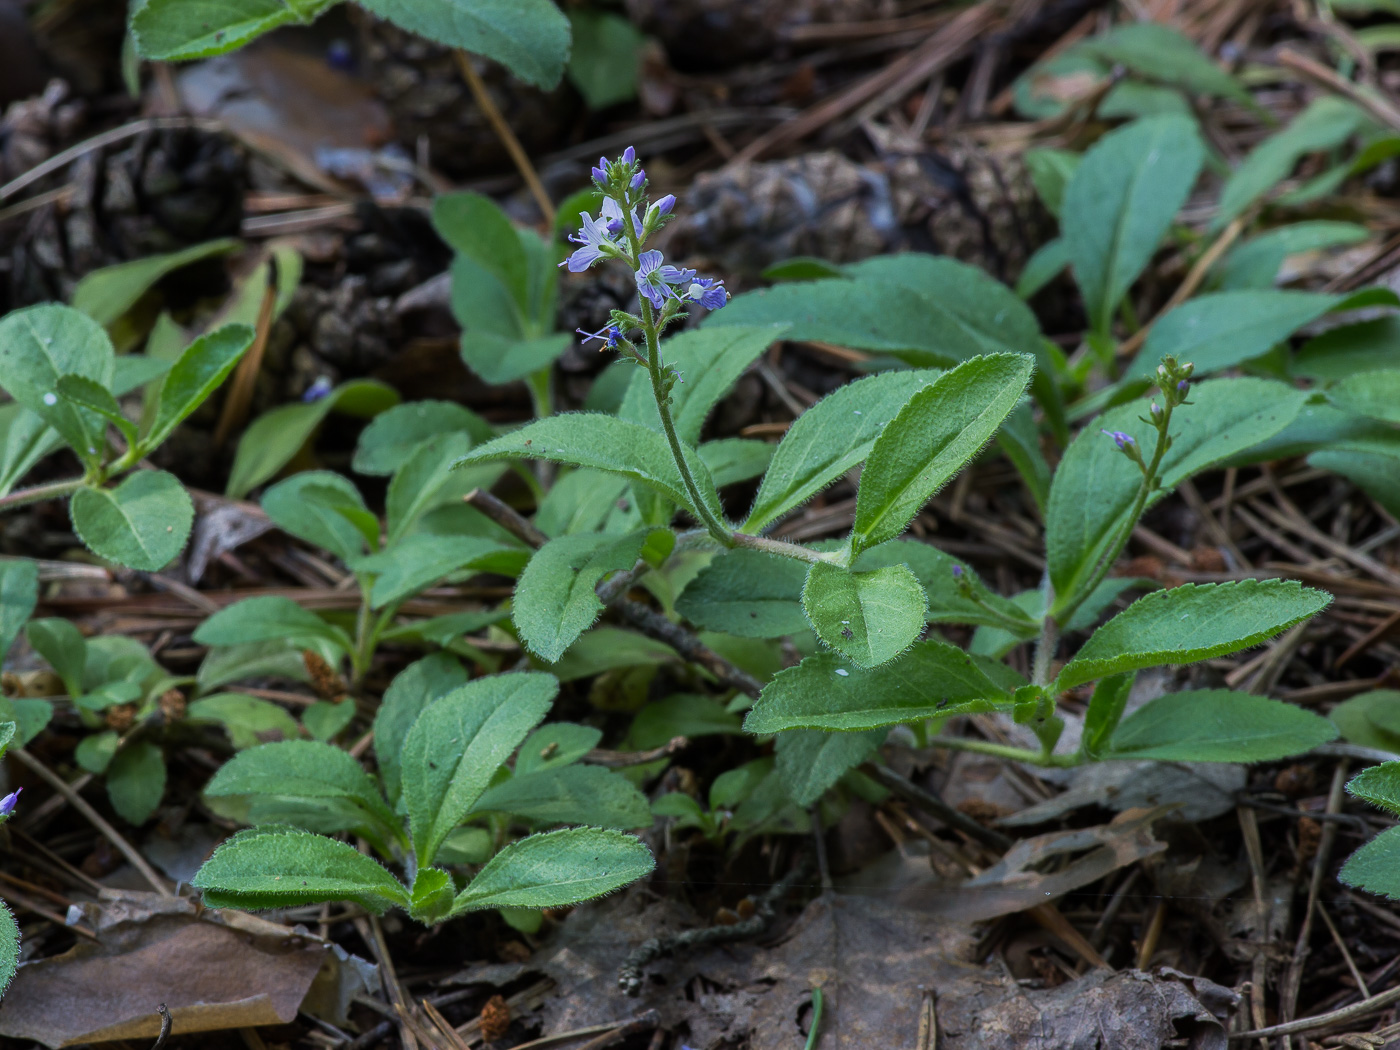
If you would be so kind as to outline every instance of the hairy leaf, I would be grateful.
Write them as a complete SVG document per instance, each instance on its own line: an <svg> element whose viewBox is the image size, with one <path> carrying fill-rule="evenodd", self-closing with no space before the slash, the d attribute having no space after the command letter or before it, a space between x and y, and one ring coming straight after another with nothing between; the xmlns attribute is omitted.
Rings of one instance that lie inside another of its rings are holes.
<svg viewBox="0 0 1400 1050"><path fill-rule="evenodd" d="M0 385L14 400L40 417L74 448L80 457L91 459L92 436L102 434L102 419L58 397L57 386L60 377L71 374L88 379L109 389L115 373L115 352L104 330L88 316L69 307L56 304L43 304L11 312L0 319Z"/></svg>
<svg viewBox="0 0 1400 1050"><path fill-rule="evenodd" d="M602 731L596 727L564 722L551 722L534 731L522 744L516 759L514 770L517 776L570 765L585 756L602 739Z"/></svg>
<svg viewBox="0 0 1400 1050"><path fill-rule="evenodd" d="M467 672L458 660L446 653L437 652L414 662L396 675L385 691L374 720L375 749L380 775L390 803L397 804L401 790L400 755L404 739L424 709L432 703L468 682Z"/></svg>
<svg viewBox="0 0 1400 1050"><path fill-rule="evenodd" d="M815 804L840 777L867 758L884 740L887 730L882 728L863 732L832 732L802 729L790 730L779 734L776 741L776 770L792 801L805 808Z"/></svg>
<svg viewBox="0 0 1400 1050"><path fill-rule="evenodd" d="M1346 784L1348 793L1392 814L1400 816L1400 762L1391 761L1365 769Z"/></svg>
<svg viewBox="0 0 1400 1050"><path fill-rule="evenodd" d="M238 693L222 693L201 698L189 704L186 713L186 720L193 723L210 722L220 725L225 729L234 748L241 750L278 739L294 739L299 731L296 721L280 706L267 700Z"/></svg>
<svg viewBox="0 0 1400 1050"><path fill-rule="evenodd" d="M1400 368L1349 375L1327 390L1327 398L1335 406L1347 412L1393 424L1400 423Z"/></svg>
<svg viewBox="0 0 1400 1050"><path fill-rule="evenodd" d="M574 828L530 836L507 846L490 861L454 901L453 914L490 908L509 907L559 907L602 896L648 875L656 865L650 852L638 838L616 831L593 828Z"/></svg>
<svg viewBox="0 0 1400 1050"><path fill-rule="evenodd" d="M1274 760L1301 753L1334 739L1338 730L1326 719L1302 708L1279 701L1228 690L1205 690L1163 695L1126 717L1113 734L1106 758L1202 762L1254 762Z"/></svg>
<svg viewBox="0 0 1400 1050"><path fill-rule="evenodd" d="M79 488L70 502L70 516L76 533L94 553L113 562L143 571L159 571L179 554L189 536L194 516L193 502L177 479L164 471L151 470L134 472L113 489Z"/></svg>
<svg viewBox="0 0 1400 1050"><path fill-rule="evenodd" d="M4 903L0 901L0 995L4 994L14 976L18 966L20 943L20 931L12 913Z"/></svg>
<svg viewBox="0 0 1400 1050"><path fill-rule="evenodd" d="M1163 664L1184 664L1225 655L1260 643L1319 612L1330 603L1330 595L1288 580L1246 580L1215 584L1188 584L1147 594L1097 630L1061 672L1055 687L1061 691L1106 676Z"/></svg>
<svg viewBox="0 0 1400 1050"><path fill-rule="evenodd" d="M139 0L131 8L130 23L132 37L139 54L150 60L177 61L208 57L236 49L280 25L311 22L335 0Z"/></svg>
<svg viewBox="0 0 1400 1050"><path fill-rule="evenodd" d="M928 601L927 620L931 622L974 624L1016 629L1018 633L1035 634L1040 624L1012 601L991 591L970 567L933 546L917 540L896 540L877 545L862 553L852 566L857 572L893 565L906 565L926 592Z"/></svg>
<svg viewBox="0 0 1400 1050"><path fill-rule="evenodd" d="M38 573L37 564L33 561L18 559L0 559L0 662L4 659L15 639L33 612L37 603Z"/></svg>
<svg viewBox="0 0 1400 1050"><path fill-rule="evenodd" d="M72 306L91 317L105 328L109 328L133 307L143 295L165 276L194 263L239 249L241 242L236 238L222 238L168 253L148 256L92 271L82 278L74 288L71 298ZM199 0L184 0L187 7ZM147 0L157 4L161 0Z"/></svg>
<svg viewBox="0 0 1400 1050"><path fill-rule="evenodd" d="M379 609L409 597L450 574L461 572L499 572L514 576L523 566L527 555L517 547L509 546L487 538L469 535L443 536L420 533L399 541L391 549L357 559L351 566L356 572L376 574L371 593L371 608Z"/></svg>
<svg viewBox="0 0 1400 1050"><path fill-rule="evenodd" d="M228 646L279 640L295 645L310 640L324 640L348 653L354 646L346 633L290 599L280 595L262 595L237 602L210 616L194 631L193 640L199 644L211 646Z"/></svg>
<svg viewBox="0 0 1400 1050"><path fill-rule="evenodd" d="M375 417L360 434L352 465L355 473L387 476L395 473L421 444L443 434L461 431L467 433L475 444L486 441L495 435L492 426L475 413L455 402L432 400L423 400L395 405Z"/></svg>
<svg viewBox="0 0 1400 1050"><path fill-rule="evenodd" d="M366 507L357 487L347 478L329 471L306 471L294 475L268 488L262 496L261 506L275 524L288 534L333 553L349 564L377 546L379 537L379 521Z"/></svg>
<svg viewBox="0 0 1400 1050"><path fill-rule="evenodd" d="M1085 50L1113 64L1120 64L1147 78L1174 85L1192 93L1214 95L1252 106L1252 98L1238 80L1211 60L1191 39L1169 25L1153 22L1136 22L1118 26L1086 42Z"/></svg>
<svg viewBox="0 0 1400 1050"><path fill-rule="evenodd" d="M1382 832L1355 852L1343 866L1337 877L1348 885L1395 900L1400 900L1400 827L1391 827Z"/></svg>
<svg viewBox="0 0 1400 1050"><path fill-rule="evenodd" d="M624 777L598 766L570 765L520 774L487 789L474 804L472 813L497 812L544 824L582 824L623 829L648 828L651 824L651 812L645 796Z"/></svg>
<svg viewBox="0 0 1400 1050"><path fill-rule="evenodd" d="M170 368L161 385L150 427L143 441L143 447L149 450L159 447L182 421L198 408L224 381L253 342L255 330L243 324L229 324L196 338Z"/></svg>
<svg viewBox="0 0 1400 1050"><path fill-rule="evenodd" d="M129 743L116 752L106 770L106 784L108 796L114 810L130 824L140 825L150 818L158 807L165 790L167 775L166 765L160 746L148 740L138 740Z"/></svg>
<svg viewBox="0 0 1400 1050"><path fill-rule="evenodd" d="M415 852L420 864L431 864L442 841L457 826L491 781L497 769L548 711L559 685L552 676L533 673L512 673L478 679L458 688L425 708L408 732L400 753L402 792L407 809Z"/></svg>
<svg viewBox="0 0 1400 1050"><path fill-rule="evenodd" d="M876 667L899 655L920 636L925 623L926 597L915 575L905 566L895 565L864 572L852 572L827 563L812 563L801 596L806 616L820 639L862 668Z"/></svg>
<svg viewBox="0 0 1400 1050"><path fill-rule="evenodd" d="M47 661L62 680L71 697L81 696L84 691L83 684L87 653L86 639L71 620L60 618L33 619L26 625L25 634L32 648Z"/></svg>
<svg viewBox="0 0 1400 1050"><path fill-rule="evenodd" d="M720 553L689 582L676 604L676 610L696 626L748 638L774 638L806 631L808 623L801 605L802 590L806 579L806 566L798 560L747 549L735 549Z"/></svg>
<svg viewBox="0 0 1400 1050"><path fill-rule="evenodd" d="M604 607L595 592L596 585L613 572L631 569L637 560L648 530L640 530L619 538L596 534L572 534L551 540L534 553L517 584L511 616L526 647L542 659L553 663L595 621Z"/></svg>

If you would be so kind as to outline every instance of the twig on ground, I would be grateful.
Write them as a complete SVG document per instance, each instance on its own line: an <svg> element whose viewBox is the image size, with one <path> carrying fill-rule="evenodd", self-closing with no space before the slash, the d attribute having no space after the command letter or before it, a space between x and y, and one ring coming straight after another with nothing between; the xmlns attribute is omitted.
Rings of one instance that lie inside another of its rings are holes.
<svg viewBox="0 0 1400 1050"><path fill-rule="evenodd" d="M493 100L472 63L471 54L458 49L455 58L460 72L478 106L511 157L541 211L546 223L552 226L555 219L555 209L531 161L508 123Z"/></svg>
<svg viewBox="0 0 1400 1050"><path fill-rule="evenodd" d="M639 994L645 981L642 968L655 959L681 951L753 938L763 933L775 918L777 904L810 870L810 860L804 857L780 880L772 886L756 902L756 910L751 917L734 924L699 928L646 940L629 955L619 971L618 985L629 997Z"/></svg>
<svg viewBox="0 0 1400 1050"><path fill-rule="evenodd" d="M161 1050L170 1036L173 1020L170 1012L165 1003L158 1005L157 1011L161 1019L160 1030L157 1038L151 1050Z"/></svg>
<svg viewBox="0 0 1400 1050"><path fill-rule="evenodd" d="M936 795L918 786L887 767L874 763L866 763L860 770L878 781L881 785L951 828L962 832L982 844L1000 852L1005 852L1012 844L1012 839L1004 834L984 826L966 814L953 808Z"/></svg>

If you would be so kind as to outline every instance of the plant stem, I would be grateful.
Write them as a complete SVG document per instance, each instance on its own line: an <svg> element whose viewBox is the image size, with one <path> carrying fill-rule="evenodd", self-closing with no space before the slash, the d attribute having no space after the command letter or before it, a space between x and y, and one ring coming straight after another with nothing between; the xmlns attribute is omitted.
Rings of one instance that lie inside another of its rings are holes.
<svg viewBox="0 0 1400 1050"><path fill-rule="evenodd" d="M358 689L372 659L378 632L371 628L371 611L369 602L368 581L364 579L361 583L361 602L357 617L355 649L351 655L352 687Z"/></svg>
<svg viewBox="0 0 1400 1050"><path fill-rule="evenodd" d="M837 564L844 564L846 556L843 551L825 552L817 552L793 543L735 531L730 534L731 541L728 546L752 549L813 563L822 562Z"/></svg>
<svg viewBox="0 0 1400 1050"><path fill-rule="evenodd" d="M805 1050L813 1050L819 1037L823 1008L823 999L821 987L817 986L812 989L811 997L813 1006L813 1012L807 1040L805 1046Z"/></svg>
<svg viewBox="0 0 1400 1050"><path fill-rule="evenodd" d="M647 368L660 420L683 484L692 501L696 514L716 541L726 547L736 546L733 530L719 519L707 506L692 475L670 413L669 398L665 391L663 369L659 345L659 335L655 321L655 315L650 301L643 297L641 302L643 326L647 349Z"/></svg>
<svg viewBox="0 0 1400 1050"><path fill-rule="evenodd" d="M1042 621L1041 630L1034 653L1032 682L1045 687L1050 684L1050 668L1059 643L1059 625L1052 616L1046 615Z"/></svg>
<svg viewBox="0 0 1400 1050"><path fill-rule="evenodd" d="M932 736L928 745L985 754L1010 760L1046 767L1070 768L1079 764L1079 756L1071 754L1058 755L1046 753L1042 750L1033 750L986 741L960 737Z"/></svg>
<svg viewBox="0 0 1400 1050"><path fill-rule="evenodd" d="M83 486L87 478L75 478L64 481L51 483L10 493L0 497L0 512L11 510L33 503L61 497L70 494Z"/></svg>

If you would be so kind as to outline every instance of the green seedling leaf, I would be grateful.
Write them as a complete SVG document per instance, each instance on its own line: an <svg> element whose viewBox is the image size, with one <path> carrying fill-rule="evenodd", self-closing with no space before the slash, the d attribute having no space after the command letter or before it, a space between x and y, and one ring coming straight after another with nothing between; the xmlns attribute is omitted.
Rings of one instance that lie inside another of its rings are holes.
<svg viewBox="0 0 1400 1050"><path fill-rule="evenodd" d="M104 328L110 327L133 307L141 297L165 276L194 263L218 255L227 254L241 247L242 242L236 238L223 238L169 253L150 256L92 271L80 280L74 289L71 300L73 308L85 313ZM145 0L144 5L138 5L132 20L141 19L145 7L153 6L170 7L170 0ZM181 0L185 9L199 8L205 18L211 13L209 8L195 0Z"/></svg>
<svg viewBox="0 0 1400 1050"><path fill-rule="evenodd" d="M197 644L212 646L232 646L258 642L281 641L294 646L314 640L327 642L348 654L354 646L346 633L288 598L275 595L264 595L240 601L210 616L197 628L192 637Z"/></svg>
<svg viewBox="0 0 1400 1050"><path fill-rule="evenodd" d="M521 80L547 90L559 84L570 49L569 23L556 6L548 0L360 0L363 7L405 29L450 47L459 48L501 63Z"/></svg>
<svg viewBox="0 0 1400 1050"><path fill-rule="evenodd" d="M296 474L268 488L261 497L261 506L273 523L290 535L330 552L349 564L378 547L379 521L366 507L356 486L343 476L327 471L308 471Z"/></svg>
<svg viewBox="0 0 1400 1050"><path fill-rule="evenodd" d="M772 733L795 728L838 730L863 730L925 718L984 712L1011 701L1011 691L1018 684L1007 679L1015 674L998 663L968 654L954 646L932 639L918 642L900 658L864 671L836 653L819 653L773 677L745 719L744 728L749 733Z"/></svg>
<svg viewBox="0 0 1400 1050"><path fill-rule="evenodd" d="M1355 852L1346 862L1339 873L1338 878L1347 885L1395 900L1400 899L1400 827L1392 827L1382 832Z"/></svg>
<svg viewBox="0 0 1400 1050"><path fill-rule="evenodd" d="M1323 717L1293 705L1248 694L1226 690L1205 690L1170 694L1156 698L1123 720L1114 734L1105 758L1203 762L1249 762L1270 761L1298 754L1335 739L1338 730Z"/></svg>
<svg viewBox="0 0 1400 1050"><path fill-rule="evenodd" d="M681 378L672 389L671 413L678 434L686 444L698 444L703 425L709 414L751 364L774 342L784 336L787 325L773 325L760 327L739 326L709 327L683 332L665 341L661 348L663 361ZM640 423L660 432L661 424L648 373L636 368L618 414L623 419Z"/></svg>
<svg viewBox="0 0 1400 1050"><path fill-rule="evenodd" d="M261 416L247 427L239 442L226 491L230 498L242 498L251 490L276 476L307 443L331 411L368 419L399 403L398 393L386 385L373 380L363 379L345 382L317 401L280 406Z"/></svg>
<svg viewBox="0 0 1400 1050"><path fill-rule="evenodd" d="M638 749L649 749L665 745L677 737L692 739L712 735L738 735L741 731L741 719L713 698L701 695L678 694L649 703L638 712L629 730L627 743Z"/></svg>
<svg viewBox="0 0 1400 1050"><path fill-rule="evenodd" d="M1244 580L1219 584L1188 584L1147 594L1097 630L1061 672L1055 687L1060 692L1099 678L1163 664L1185 664L1229 654L1260 643L1318 613L1330 603L1331 596L1289 580Z"/></svg>
<svg viewBox="0 0 1400 1050"><path fill-rule="evenodd" d="M351 565L355 572L375 574L375 578L371 592L371 608L380 609L409 597L449 575L460 572L496 572L516 576L524 566L527 554L519 548L476 536L442 536L419 533L397 542L392 549L355 560Z"/></svg>
<svg viewBox="0 0 1400 1050"><path fill-rule="evenodd" d="M55 390L59 398L66 401L78 410L76 414L87 423L93 414L115 425L122 434L129 447L135 447L137 442L137 426L124 415L119 404L107 387L89 378L72 374L59 377ZM95 431L89 430L87 445L77 450L86 461L106 447L105 436L100 428Z"/></svg>
<svg viewBox="0 0 1400 1050"><path fill-rule="evenodd" d="M615 474L659 492L675 503L689 507L690 502L664 436L642 425L595 413L566 413L533 421L517 430L471 450L454 465L460 466L500 459L538 459L595 469ZM692 448L684 450L692 474L710 511L717 517L723 517L709 472Z"/></svg>
<svg viewBox="0 0 1400 1050"><path fill-rule="evenodd" d="M1026 150L1024 161L1035 190L1048 211L1058 219L1061 213L1065 191L1081 159L1081 154L1071 150L1044 148Z"/></svg>
<svg viewBox="0 0 1400 1050"><path fill-rule="evenodd" d="M1066 188L1061 220L1062 235L1094 332L1107 333L1119 304L1148 263L1193 186L1204 159L1204 149L1193 121L1188 117L1168 115L1141 120L1105 135L1086 153Z"/></svg>
<svg viewBox="0 0 1400 1050"><path fill-rule="evenodd" d="M1122 718L1135 678L1133 673L1105 677L1098 683L1092 695L1086 712L1081 742L1081 751L1086 759L1097 760L1104 756L1110 741Z"/></svg>
<svg viewBox="0 0 1400 1050"><path fill-rule="evenodd" d="M997 354L971 360L940 376L932 385L914 394L875 441L861 475L850 545L853 556L881 542L897 537L928 499L988 442L1022 397L1033 368L1032 358L1017 354Z"/></svg>
<svg viewBox="0 0 1400 1050"><path fill-rule="evenodd" d="M54 714L54 707L48 700L37 698L12 699L0 696L0 718L17 726L18 741L21 746L26 745L38 735L50 722Z"/></svg>
<svg viewBox="0 0 1400 1050"><path fill-rule="evenodd" d="M14 641L35 609L38 591L38 568L35 562L22 559L0 559L0 662L4 659Z"/></svg>
<svg viewBox="0 0 1400 1050"><path fill-rule="evenodd" d="M1400 423L1400 387L1400 370L1389 369L1346 376L1327 390L1327 398L1336 407L1346 412L1392 424Z"/></svg>
<svg viewBox="0 0 1400 1050"><path fill-rule="evenodd" d="M1063 238L1055 238L1041 246L1027 261L1015 285L1015 292L1023 300L1030 300L1070 266L1070 261L1068 245Z"/></svg>
<svg viewBox="0 0 1400 1050"><path fill-rule="evenodd" d="M451 908L456 891L455 885L450 872L437 868L420 868L415 876L410 895L410 914L417 920L426 924L435 923L446 917Z"/></svg>
<svg viewBox="0 0 1400 1050"><path fill-rule="evenodd" d="M714 484L719 488L760 477L766 472L770 465L775 446L763 441L736 437L720 439L704 443L697 450L700 458L709 470Z"/></svg>
<svg viewBox="0 0 1400 1050"><path fill-rule="evenodd" d="M125 820L134 825L142 825L154 814L163 796L168 773L160 746L148 740L139 740L126 745L113 756L106 770L107 793L114 810Z"/></svg>
<svg viewBox="0 0 1400 1050"><path fill-rule="evenodd" d="M1388 762L1365 769L1346 784L1348 793L1394 815L1400 814L1400 762Z"/></svg>
<svg viewBox="0 0 1400 1050"><path fill-rule="evenodd" d="M1191 93L1212 95L1233 100L1249 106L1253 105L1252 97L1236 79L1217 65L1186 36L1170 26L1154 22L1137 22L1115 27L1107 33L1093 38L1082 45L1086 51L1111 64L1121 65L1144 77L1173 85Z"/></svg>
<svg viewBox="0 0 1400 1050"><path fill-rule="evenodd" d="M71 697L78 697L84 692L83 684L87 653L86 640L74 623L62 618L33 619L25 626L25 634L32 648L45 659L62 680Z"/></svg>
<svg viewBox="0 0 1400 1050"><path fill-rule="evenodd" d="M186 720L194 723L207 722L222 725L235 749L242 750L263 743L295 739L299 732L296 720L277 704L258 698L238 693L226 693L202 698L189 704L186 713Z"/></svg>
<svg viewBox="0 0 1400 1050"><path fill-rule="evenodd" d="M866 459L881 432L915 393L933 383L941 374L934 370L884 372L844 385L799 416L777 446L742 531L754 533L802 504Z"/></svg>
<svg viewBox="0 0 1400 1050"><path fill-rule="evenodd" d="M876 667L899 655L920 636L925 624L926 597L915 575L905 566L896 565L865 572L852 572L827 563L812 563L802 593L802 606L818 638L862 668Z"/></svg>
<svg viewBox="0 0 1400 1050"><path fill-rule="evenodd" d="M865 760L884 740L888 730L878 729L865 732L829 732L799 729L780 733L776 741L776 771L791 799L804 808L812 806L847 772Z"/></svg>
<svg viewBox="0 0 1400 1050"><path fill-rule="evenodd" d="M347 698L343 698L339 701L319 701L309 706L302 715L302 723L313 739L323 742L330 742L353 721L356 711L355 704Z"/></svg>
<svg viewBox="0 0 1400 1050"><path fill-rule="evenodd" d="M564 767L577 762L598 744L603 732L595 727L563 722L553 722L536 730L521 744L514 768L517 777L537 772Z"/></svg>
<svg viewBox="0 0 1400 1050"><path fill-rule="evenodd" d="M4 753L12 743L18 731L18 726L16 722L12 721L2 721L0 724L0 757L3 757Z"/></svg>
<svg viewBox="0 0 1400 1050"><path fill-rule="evenodd" d="M131 37L139 54L144 58L162 61L180 61L213 56L235 50L259 36L282 25L311 22L332 4L335 0L232 0L211 5L194 0L139 0L132 6L130 18Z"/></svg>
<svg viewBox="0 0 1400 1050"><path fill-rule="evenodd" d="M1351 102L1325 94L1314 101L1285 128L1257 145L1227 180L1221 192L1220 204L1215 221L1216 228L1223 227L1288 176L1301 158L1310 153L1334 149L1344 143L1363 126L1366 120L1364 112Z"/></svg>
<svg viewBox="0 0 1400 1050"><path fill-rule="evenodd" d="M599 110L635 98L641 51L646 39L626 17L611 12L574 8L569 13L573 46L568 68L569 79L579 91L590 109Z"/></svg>
<svg viewBox="0 0 1400 1050"><path fill-rule="evenodd" d="M453 914L499 907L549 908L568 905L602 896L648 875L656 865L647 847L635 837L620 832L593 828L574 828L530 836L511 844L491 859L453 903Z"/></svg>
<svg viewBox="0 0 1400 1050"><path fill-rule="evenodd" d="M251 345L255 335L253 328L240 324L227 324L201 336L188 346L167 372L161 386L149 428L141 446L149 452L160 446L186 418L198 408L225 380Z"/></svg>
<svg viewBox="0 0 1400 1050"><path fill-rule="evenodd" d="M1121 430L1133 436L1141 447L1151 449L1157 433L1139 418L1144 414L1140 402L1120 406L1102 414L1070 444L1054 475L1046 516L1047 565L1056 598L1054 613L1079 600L1103 557L1129 524L1127 520L1142 481L1141 471L1100 430ZM1191 476L1262 443L1280 432L1297 416L1308 395L1283 384L1259 379L1216 379L1193 385L1189 402L1175 410L1171 430L1173 444L1162 460L1162 485L1146 499L1148 508Z"/></svg>
<svg viewBox="0 0 1400 1050"><path fill-rule="evenodd" d="M650 807L644 795L627 779L598 766L570 765L517 775L487 789L473 806L472 813L499 812L539 824L579 824L624 829L647 828L651 823Z"/></svg>
<svg viewBox="0 0 1400 1050"><path fill-rule="evenodd" d="M220 845L191 881L202 893L206 906L258 910L334 901L351 901L379 915L392 906L409 907L409 892L375 860L359 852L353 845L287 826L270 825L242 830Z"/></svg>
<svg viewBox="0 0 1400 1050"><path fill-rule="evenodd" d="M70 516L75 531L87 547L100 557L137 570L153 572L163 568L178 556L189 536L195 511L190 497L174 476L164 471L151 470L134 472L113 489L80 488L70 502Z"/></svg>
<svg viewBox="0 0 1400 1050"><path fill-rule="evenodd" d="M229 683L263 677L277 677L309 683L310 677L305 665L302 649L310 648L328 662L334 664L343 658L345 653L338 643L333 645L321 638L305 637L299 647L294 640L279 638L251 643L214 647L206 654L197 674L197 687L200 693L208 694Z"/></svg>
<svg viewBox="0 0 1400 1050"><path fill-rule="evenodd" d="M115 370L115 352L105 332L95 321L75 309L55 304L44 304L11 312L0 319L0 384L16 402L42 418L83 458L91 458L92 436L101 434L103 420L59 397L56 386L63 375L77 375L110 389Z"/></svg>
<svg viewBox="0 0 1400 1050"><path fill-rule="evenodd" d="M1389 690L1375 690L1360 694L1334 707L1327 716L1338 728L1343 739L1355 744L1400 754L1400 692Z"/></svg>
<svg viewBox="0 0 1400 1050"><path fill-rule="evenodd" d="M1294 357L1291 369L1294 376L1325 381L1338 381L1358 373L1395 368L1395 347L1400 339L1400 316L1389 315L1374 320L1333 328L1308 341Z"/></svg>
<svg viewBox="0 0 1400 1050"><path fill-rule="evenodd" d="M432 215L433 223L439 234L453 249L490 275L512 301L514 325L499 334L527 335L529 321L532 316L530 298L530 260L526 243L503 210L490 198L480 193L465 192L441 195L434 200ZM478 318L466 317L463 322L478 323ZM459 278L454 273L454 285Z"/></svg>
<svg viewBox="0 0 1400 1050"><path fill-rule="evenodd" d="M746 549L737 549L719 553L686 587L676 604L677 611L696 626L748 638L774 638L801 633L807 629L808 623L801 604L802 589L806 580L806 566L798 560Z"/></svg>
<svg viewBox="0 0 1400 1050"><path fill-rule="evenodd" d="M398 821L373 780L348 752L325 743L302 740L286 740L241 750L223 764L207 784L204 794L208 799L245 798L250 802L249 821L255 823L275 823L277 814L301 807L310 812L322 807L330 821L304 824L312 830L336 831L352 829L382 846L398 838Z"/></svg>
<svg viewBox="0 0 1400 1050"><path fill-rule="evenodd" d="M647 534L644 529L618 539L596 534L569 535L550 540L534 554L518 581L511 615L524 645L542 659L553 663L595 621L604 607L595 592L596 585L612 572L630 570L636 562Z"/></svg>
<svg viewBox="0 0 1400 1050"><path fill-rule="evenodd" d="M475 444L486 441L495 435L492 426L475 413L454 402L427 400L396 405L379 414L361 431L351 469L360 474L388 476L394 474L423 443L447 433L466 432Z"/></svg>
<svg viewBox="0 0 1400 1050"><path fill-rule="evenodd" d="M559 685L552 676L532 673L514 673L476 679L426 707L408 732L401 751L400 764L403 797L408 813L415 852L421 864L431 864L442 841L461 821L491 781L496 771L548 711Z"/></svg>
<svg viewBox="0 0 1400 1050"><path fill-rule="evenodd" d="M397 805L401 791L401 775L400 758L403 742L413 724L427 706L466 683L469 677L460 662L448 654L438 652L412 663L395 677L385 692L374 720L375 749L380 775L391 804Z"/></svg>

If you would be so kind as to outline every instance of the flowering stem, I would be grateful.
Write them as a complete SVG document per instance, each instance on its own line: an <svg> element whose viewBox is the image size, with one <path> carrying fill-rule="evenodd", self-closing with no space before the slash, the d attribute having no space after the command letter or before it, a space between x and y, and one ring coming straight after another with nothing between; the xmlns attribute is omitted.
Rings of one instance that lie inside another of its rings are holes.
<svg viewBox="0 0 1400 1050"><path fill-rule="evenodd" d="M661 423L679 473L696 513L711 535L726 548L736 546L732 530L714 515L702 497L685 458L683 449L671 416L668 396L665 390L658 333L652 304L643 297L641 302L643 326L647 350L647 368ZM629 233L635 238L629 222Z"/></svg>

